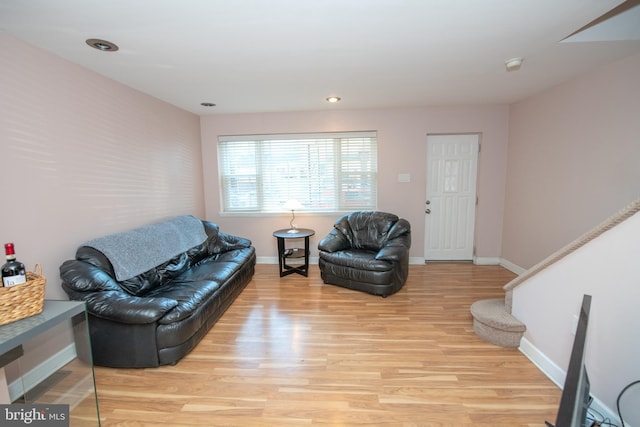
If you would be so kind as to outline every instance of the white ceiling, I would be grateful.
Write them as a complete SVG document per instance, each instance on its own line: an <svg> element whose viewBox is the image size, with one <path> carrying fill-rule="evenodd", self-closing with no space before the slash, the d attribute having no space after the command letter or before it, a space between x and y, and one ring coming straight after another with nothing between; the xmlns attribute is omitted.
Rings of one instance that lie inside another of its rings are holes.
<svg viewBox="0 0 640 427"><path fill-rule="evenodd" d="M0 30L160 99L197 114L436 106L511 103L640 51L640 7L635 0L631 9L562 42L565 38L624 2L615 0L180 0L0 0ZM107 39L121 47L118 52L100 52L85 45L88 38ZM506 72L504 62L509 59L522 56L525 60L519 72ZM342 97L340 104L330 105L324 99L332 94ZM218 104L209 108L200 106L201 101Z"/></svg>

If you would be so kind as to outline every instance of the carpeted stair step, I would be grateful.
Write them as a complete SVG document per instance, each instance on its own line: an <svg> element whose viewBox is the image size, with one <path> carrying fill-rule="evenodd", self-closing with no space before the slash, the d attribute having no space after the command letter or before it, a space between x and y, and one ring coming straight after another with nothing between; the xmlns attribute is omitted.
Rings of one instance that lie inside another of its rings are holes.
<svg viewBox="0 0 640 427"><path fill-rule="evenodd" d="M471 305L471 313L473 317L473 328L475 333L485 340L493 344L504 347L519 347L521 339L526 329L525 325L506 311L504 299L490 299L477 301Z"/></svg>

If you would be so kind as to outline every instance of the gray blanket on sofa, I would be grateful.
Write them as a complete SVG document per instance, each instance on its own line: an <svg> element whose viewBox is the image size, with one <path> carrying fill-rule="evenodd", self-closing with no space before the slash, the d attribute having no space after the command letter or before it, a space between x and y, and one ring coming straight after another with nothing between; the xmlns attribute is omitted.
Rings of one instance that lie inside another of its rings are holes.
<svg viewBox="0 0 640 427"><path fill-rule="evenodd" d="M185 215L125 232L110 235L91 240L83 245L95 248L101 252L108 258L112 265L118 281L127 280L163 263L185 251L204 242L207 236L201 221L193 216Z"/></svg>

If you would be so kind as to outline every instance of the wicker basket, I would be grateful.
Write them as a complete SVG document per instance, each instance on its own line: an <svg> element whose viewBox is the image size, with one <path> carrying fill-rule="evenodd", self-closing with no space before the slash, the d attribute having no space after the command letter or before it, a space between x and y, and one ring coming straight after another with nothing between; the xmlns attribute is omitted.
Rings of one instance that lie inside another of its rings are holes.
<svg viewBox="0 0 640 427"><path fill-rule="evenodd" d="M26 271L27 282L23 284L7 287L0 287L0 325L4 325L25 318L41 313L43 309L44 301L46 279L42 274L42 270L40 264L36 264L34 272Z"/></svg>

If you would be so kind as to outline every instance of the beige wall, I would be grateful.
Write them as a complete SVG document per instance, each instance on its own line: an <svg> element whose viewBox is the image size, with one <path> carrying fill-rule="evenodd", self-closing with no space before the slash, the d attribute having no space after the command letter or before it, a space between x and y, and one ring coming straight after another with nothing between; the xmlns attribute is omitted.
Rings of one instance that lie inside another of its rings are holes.
<svg viewBox="0 0 640 427"><path fill-rule="evenodd" d="M502 258L523 268L528 268L577 238L640 197L640 55L635 55L511 106L506 201ZM592 382L592 392L611 417L615 417L615 399L624 386L638 378L637 362L640 349L638 340L628 333L640 328L639 300L638 237L640 229L640 216L635 216L515 289L513 297L513 314L527 325L525 353L530 355L553 378L561 380L559 372L565 370L571 350L573 320L584 292L593 295L592 312L589 329L587 364ZM626 421L636 426L640 413L632 404L640 395L636 389L625 398Z"/></svg>
<svg viewBox="0 0 640 427"><path fill-rule="evenodd" d="M0 172L3 178L2 205L0 212L0 243L15 242L18 258L29 268L40 262L47 280L46 297L52 299L67 299L60 286L58 267L66 259L72 258L78 245L89 239L180 214L204 215L199 117L171 106L8 36L0 31Z"/></svg>
<svg viewBox="0 0 640 427"><path fill-rule="evenodd" d="M206 218L220 224L222 229L250 238L256 247L259 260L276 258L276 244L271 231L288 227L290 214L286 213L272 216L221 216L216 145L218 135L367 130L376 130L378 134L379 209L393 212L409 220L412 226L412 240L411 257L423 259L424 239L424 216L426 184L426 134L431 133L482 133L482 148L479 161L478 194L480 200L477 213L476 244L477 256L498 259L501 253L501 234L506 167L508 106L483 106L475 107L340 111L205 116L201 118L202 132ZM311 241L312 256L317 256L317 244L331 229L339 214L319 215L298 214L298 226L317 230ZM398 183L398 173L410 173L410 183Z"/></svg>
<svg viewBox="0 0 640 427"><path fill-rule="evenodd" d="M590 229L640 196L640 55L634 55L579 79L574 80L511 106L510 111L507 187L502 258L523 268L528 268Z"/></svg>

